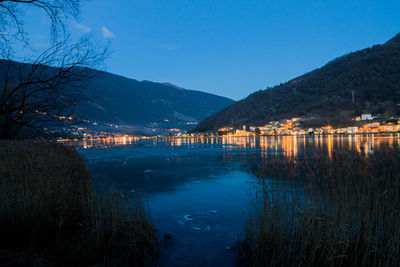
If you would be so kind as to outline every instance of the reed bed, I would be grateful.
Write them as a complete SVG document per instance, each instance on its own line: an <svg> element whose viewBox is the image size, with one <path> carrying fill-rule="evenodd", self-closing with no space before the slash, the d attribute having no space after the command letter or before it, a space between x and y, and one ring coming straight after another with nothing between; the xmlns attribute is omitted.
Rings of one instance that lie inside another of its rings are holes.
<svg viewBox="0 0 400 267"><path fill-rule="evenodd" d="M244 266L400 266L400 181L399 152L384 147L369 155L350 151L334 151L330 156L323 154L301 160L293 158L269 158L258 168L259 176L283 180L272 186L264 181L262 190L258 197L261 201L255 208L246 228L246 238L238 245L238 264ZM287 181L295 181L301 189L282 192Z"/></svg>
<svg viewBox="0 0 400 267"><path fill-rule="evenodd" d="M48 142L18 141L0 141L0 262L5 265L14 266L90 266L94 265L111 266L148 266L156 264L159 256L159 246L155 234L155 229L146 221L143 206L139 200L131 204L123 194L116 190L107 190L101 193L96 193L93 182L89 177L83 158L75 151L62 145Z"/></svg>

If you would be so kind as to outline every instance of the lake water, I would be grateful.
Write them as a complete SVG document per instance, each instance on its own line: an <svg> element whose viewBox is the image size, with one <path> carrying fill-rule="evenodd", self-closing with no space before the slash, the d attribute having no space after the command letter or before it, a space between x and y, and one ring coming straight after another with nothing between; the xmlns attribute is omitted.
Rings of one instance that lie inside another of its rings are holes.
<svg viewBox="0 0 400 267"><path fill-rule="evenodd" d="M282 156L287 157L300 157L318 152L330 154L337 149L351 149L367 155L372 154L375 149L384 144L390 147L399 147L400 134L390 134L386 135L352 135L248 137L173 138L161 140L149 140L127 139L120 141L110 140L102 142L79 142L73 143L88 162L90 172L96 181L109 181L133 195L138 193L144 196L150 220L158 230L161 241L166 234L172 236L171 240L163 250L160 262L160 266L234 266L234 254L232 247L242 238L248 215L255 200L254 193L260 180L250 172L266 157ZM273 183L272 179L266 181Z"/></svg>

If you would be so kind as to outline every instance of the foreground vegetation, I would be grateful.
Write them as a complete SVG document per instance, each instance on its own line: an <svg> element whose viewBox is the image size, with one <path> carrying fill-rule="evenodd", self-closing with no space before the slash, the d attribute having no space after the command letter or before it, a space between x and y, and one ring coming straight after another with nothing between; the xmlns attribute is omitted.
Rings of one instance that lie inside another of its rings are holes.
<svg viewBox="0 0 400 267"><path fill-rule="evenodd" d="M148 266L156 263L159 255L159 249L154 227L147 223L141 205L130 205L125 197L119 192L110 190L100 194L95 192L93 183L90 179L83 160L77 152L62 145L46 142L0 141L0 260L4 265L14 266L18 265L25 266L82 266L99 264L108 266L113 265Z"/></svg>
<svg viewBox="0 0 400 267"><path fill-rule="evenodd" d="M382 147L371 156L348 151L334 152L331 158L326 155L305 158L304 160L288 159L268 159L259 168L259 176L264 177L279 177L283 180L274 186L265 182L261 194L262 204L256 209L247 226L245 240L239 244L238 259L240 265L249 266L400 266L400 180L399 153ZM298 190L288 185L288 181L304 184L306 190ZM286 184L283 190L281 184Z"/></svg>

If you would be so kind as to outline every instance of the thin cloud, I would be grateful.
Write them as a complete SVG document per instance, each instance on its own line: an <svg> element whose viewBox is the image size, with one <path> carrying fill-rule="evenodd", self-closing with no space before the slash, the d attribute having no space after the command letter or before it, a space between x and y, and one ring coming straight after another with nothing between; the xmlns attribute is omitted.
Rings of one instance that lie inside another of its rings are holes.
<svg viewBox="0 0 400 267"><path fill-rule="evenodd" d="M102 34L104 38L109 39L109 38L113 38L116 36L107 28L108 27L102 26Z"/></svg>
<svg viewBox="0 0 400 267"><path fill-rule="evenodd" d="M93 30L91 28L83 24L77 23L74 24L75 28L76 28L81 31L85 33L89 33Z"/></svg>
<svg viewBox="0 0 400 267"><path fill-rule="evenodd" d="M158 46L156 47L163 49L163 50L172 51L177 50L181 45L177 43L160 43L155 45Z"/></svg>

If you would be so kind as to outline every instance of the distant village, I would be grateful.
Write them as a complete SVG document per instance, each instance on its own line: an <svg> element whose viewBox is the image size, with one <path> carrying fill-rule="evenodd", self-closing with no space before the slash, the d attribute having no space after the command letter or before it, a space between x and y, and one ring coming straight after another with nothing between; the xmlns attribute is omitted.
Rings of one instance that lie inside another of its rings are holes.
<svg viewBox="0 0 400 267"><path fill-rule="evenodd" d="M383 120L378 116L374 116L371 114L362 114L361 116L353 118L352 120L356 126L351 126L340 128L329 125L313 128L305 127L304 123L311 118L294 118L277 121L271 121L262 126L251 126L243 125L239 128L229 127L223 127L214 132L202 133L188 133L182 129L172 128L141 128L147 130L149 134L140 136L147 138L180 137L211 136L228 136L232 137L263 136L288 135L292 136L303 135L343 134L383 133L387 133L400 132L400 118L392 117L387 120ZM103 140L111 138L125 141L128 136L139 136L130 132L135 126L110 124L97 122L85 121L87 124L96 125L103 124L108 127L101 129L96 129L82 125L51 129L45 129L45 132L50 135L58 136L57 139L66 141L89 140Z"/></svg>
<svg viewBox="0 0 400 267"><path fill-rule="evenodd" d="M353 119L353 121L358 122L357 125L361 122L362 126L352 126L341 128L336 128L329 125L316 128L304 128L301 123L309 119L305 118L294 118L277 121L271 121L267 124L263 126L250 126L244 125L239 130L232 127L225 127L218 129L217 133L218 135L239 136L268 135L303 135L316 134L314 135L323 134L346 134L369 133L375 133L396 132L400 131L400 120L394 117L392 117L386 122L379 121L379 118L370 114L362 114L362 115Z"/></svg>

